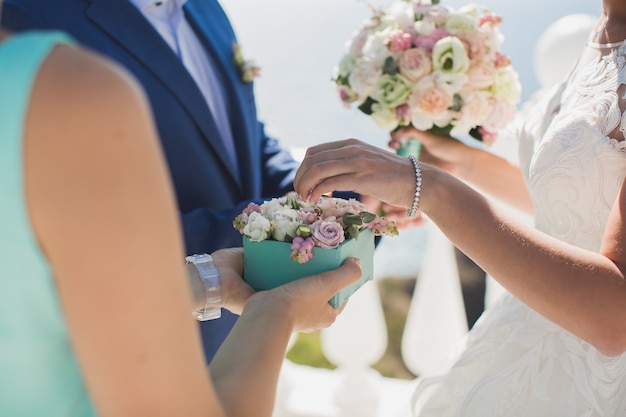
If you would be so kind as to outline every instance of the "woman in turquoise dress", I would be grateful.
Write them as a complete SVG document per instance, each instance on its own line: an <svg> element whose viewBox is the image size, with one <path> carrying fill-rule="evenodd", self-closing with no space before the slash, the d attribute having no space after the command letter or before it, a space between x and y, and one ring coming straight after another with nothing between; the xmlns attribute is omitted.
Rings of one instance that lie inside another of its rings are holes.
<svg viewBox="0 0 626 417"><path fill-rule="evenodd" d="M271 416L278 374L291 332L328 326L342 309L333 309L326 301L339 290L359 278L358 262L350 259L341 268L319 276L306 278L276 289L255 294L242 282L242 252L237 249L222 250L212 255L222 277L222 306L242 315L228 340L206 370L197 326L192 317L193 301L186 280L183 247L171 185L145 97L135 81L121 68L99 56L72 45L71 40L59 33L32 32L15 35L0 31L0 415L37 417L138 416ZM148 204L154 209L147 214L141 208Z"/></svg>

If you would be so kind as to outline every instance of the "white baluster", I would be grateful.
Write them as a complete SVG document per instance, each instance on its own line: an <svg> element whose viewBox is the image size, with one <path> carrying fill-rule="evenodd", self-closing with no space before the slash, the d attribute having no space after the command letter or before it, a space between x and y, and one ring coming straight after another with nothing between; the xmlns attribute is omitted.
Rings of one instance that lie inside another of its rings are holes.
<svg viewBox="0 0 626 417"><path fill-rule="evenodd" d="M429 221L427 247L408 313L402 341L402 355L407 368L417 375L422 376L433 374L450 359L459 342L468 331L457 267L452 244L433 223Z"/></svg>
<svg viewBox="0 0 626 417"><path fill-rule="evenodd" d="M323 352L329 361L338 367L336 372L341 381L337 390L334 401L342 416L351 417L355 416L364 417L377 417L380 394L380 374L370 367L384 355L387 344L387 331L378 289L375 281L370 281L350 297L349 301L345 309L332 326L321 331L321 343Z"/></svg>

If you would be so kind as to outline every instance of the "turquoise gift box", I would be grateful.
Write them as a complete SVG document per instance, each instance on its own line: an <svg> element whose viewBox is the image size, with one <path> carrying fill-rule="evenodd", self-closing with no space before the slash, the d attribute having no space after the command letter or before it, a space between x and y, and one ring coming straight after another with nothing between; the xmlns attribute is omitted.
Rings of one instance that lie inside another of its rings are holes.
<svg viewBox="0 0 626 417"><path fill-rule="evenodd" d="M363 285L373 277L374 235L370 229L363 229L357 239L352 238L345 241L336 248L332 249L326 249L315 246L313 250L314 257L306 263L302 264L290 259L291 243L271 240L255 242L244 236L243 240L244 252L244 280L256 290L267 290L297 279L338 268L348 257L355 257L361 260L362 275L358 281L343 289L332 297L329 302L333 307L337 308Z"/></svg>

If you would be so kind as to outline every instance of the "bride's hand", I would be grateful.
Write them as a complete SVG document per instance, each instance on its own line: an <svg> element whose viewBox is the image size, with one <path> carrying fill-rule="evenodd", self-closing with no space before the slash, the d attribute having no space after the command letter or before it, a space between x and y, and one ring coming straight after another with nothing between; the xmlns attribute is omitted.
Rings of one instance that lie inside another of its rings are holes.
<svg viewBox="0 0 626 417"><path fill-rule="evenodd" d="M325 193L338 190L347 191L354 191L366 196L370 196L394 206L406 208L412 205L415 188L415 171L413 165L409 159L385 150L377 146L367 144L355 139L350 139L341 141L326 143L309 148L295 178L294 183L295 190L302 196L311 200L315 200Z"/></svg>

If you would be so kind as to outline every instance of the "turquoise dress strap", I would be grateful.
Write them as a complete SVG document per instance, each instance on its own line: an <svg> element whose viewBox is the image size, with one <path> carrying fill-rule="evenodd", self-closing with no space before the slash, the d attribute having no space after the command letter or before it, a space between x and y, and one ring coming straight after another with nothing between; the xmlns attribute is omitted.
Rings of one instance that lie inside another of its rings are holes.
<svg viewBox="0 0 626 417"><path fill-rule="evenodd" d="M70 37L58 32L26 32L13 35L0 44L0 414L8 416L89 417L95 414L69 340L66 323L60 304L51 269L38 243L30 224L24 186L23 141L25 119L33 85L42 64L57 44L72 44Z"/></svg>

